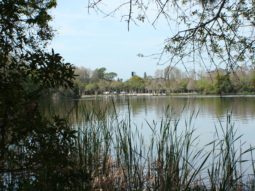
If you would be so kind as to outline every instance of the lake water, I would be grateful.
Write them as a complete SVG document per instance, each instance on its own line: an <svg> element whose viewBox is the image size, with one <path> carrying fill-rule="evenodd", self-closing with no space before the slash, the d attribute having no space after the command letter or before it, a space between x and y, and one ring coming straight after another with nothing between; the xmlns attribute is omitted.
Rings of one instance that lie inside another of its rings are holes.
<svg viewBox="0 0 255 191"><path fill-rule="evenodd" d="M102 96L100 97L89 97L77 100L53 100L53 102L43 104L42 110L47 115L57 114L63 116L69 116L71 120L71 123L76 124L82 123L86 117L84 116L87 111L93 111L105 118L109 118L109 110L113 110L113 101L114 103L114 107L120 119L128 118L129 115L132 120L132 124L144 134L145 138L149 132L149 128L148 124L159 124L162 119L167 115L173 120L180 120L177 128L184 129L187 125L195 129L195 135L199 136L201 144L205 144L212 140L215 132L215 128L226 127L227 119L227 115L231 116L231 121L236 129L238 134L243 136L242 141L249 145L255 145L255 97L251 96L234 96L222 97L222 98L214 96L179 97L157 96L113 96Z"/></svg>

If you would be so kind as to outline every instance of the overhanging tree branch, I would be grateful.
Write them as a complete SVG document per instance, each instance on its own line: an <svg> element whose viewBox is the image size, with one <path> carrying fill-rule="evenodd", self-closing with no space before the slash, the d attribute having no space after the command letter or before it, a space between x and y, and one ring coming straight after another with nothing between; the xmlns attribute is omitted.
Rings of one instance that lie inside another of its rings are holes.
<svg viewBox="0 0 255 191"><path fill-rule="evenodd" d="M146 11L157 10L157 15L154 14L154 18L151 24L155 26L156 21L160 21L162 15L169 25L170 29L175 21L181 29L175 33L171 34L166 41L159 58L159 61L162 60L163 55L170 57L171 62L179 62L179 60L187 61L191 51L194 59L199 54L207 55L208 59L208 62L212 62L217 65L220 64L224 67L223 63L230 68L234 68L234 65L242 64L243 62L252 63L254 59L255 50L254 39L255 21L255 6L253 0L240 0L236 1L224 0L203 0L199 2L193 1L183 1L155 0L151 1L147 0L130 0L126 9L128 12L128 17L127 21L128 25L128 31L130 28L130 21L136 19L135 16L138 13L142 6L140 5L146 6ZM150 8L147 7L149 3Z"/></svg>

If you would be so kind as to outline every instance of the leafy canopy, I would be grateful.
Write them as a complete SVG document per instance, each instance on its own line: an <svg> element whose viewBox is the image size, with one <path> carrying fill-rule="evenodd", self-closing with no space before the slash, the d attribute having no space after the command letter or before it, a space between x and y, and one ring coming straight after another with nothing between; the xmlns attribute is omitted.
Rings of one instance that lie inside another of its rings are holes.
<svg viewBox="0 0 255 191"><path fill-rule="evenodd" d="M53 30L48 23L52 18L48 12L57 5L55 0L41 0L37 1L23 0L1 0L0 3L0 170L0 190L61 190L71 187L72 183L70 176L73 163L70 153L75 151L74 145L75 131L69 128L67 121L56 116L51 120L45 119L38 110L38 100L43 91L49 88L69 87L73 87L74 72L73 67L70 63L65 63L62 57L53 50L49 53L46 48L47 45L54 35Z"/></svg>

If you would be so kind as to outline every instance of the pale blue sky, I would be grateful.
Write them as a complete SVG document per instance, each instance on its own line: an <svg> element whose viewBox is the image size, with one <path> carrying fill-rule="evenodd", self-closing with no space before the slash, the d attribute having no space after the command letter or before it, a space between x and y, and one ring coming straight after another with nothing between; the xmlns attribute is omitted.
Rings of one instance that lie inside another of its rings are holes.
<svg viewBox="0 0 255 191"><path fill-rule="evenodd" d="M157 25L156 30L149 24L140 24L140 26L132 25L130 31L127 30L127 23L118 16L105 18L102 14L88 13L86 0L78 0L74 1L66 0L59 0L57 8L51 12L54 18L52 25L57 31L56 35L50 46L62 55L66 61L78 66L83 66L87 68L93 69L101 67L106 67L108 71L116 72L120 78L127 79L130 77L132 70L142 77L145 71L149 75L154 75L155 70L164 68L167 65L161 66L157 65L157 60L151 57L147 58L141 58L136 55L141 52L145 55L149 55L155 53L159 53L162 49L164 40L169 36L170 28L162 23Z"/></svg>

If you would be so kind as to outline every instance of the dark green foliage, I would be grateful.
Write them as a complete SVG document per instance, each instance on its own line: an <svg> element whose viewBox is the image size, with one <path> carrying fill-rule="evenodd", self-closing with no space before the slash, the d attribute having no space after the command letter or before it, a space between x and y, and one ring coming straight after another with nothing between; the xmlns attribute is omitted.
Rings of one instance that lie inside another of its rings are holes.
<svg viewBox="0 0 255 191"><path fill-rule="evenodd" d="M104 79L108 81L112 81L116 76L117 78L117 74L113 72L108 72L110 73L105 73L104 78Z"/></svg>
<svg viewBox="0 0 255 191"><path fill-rule="evenodd" d="M13 185L22 190L32 189L43 190L63 190L63 188L70 188L74 182L71 178L72 178L74 171L74 162L71 153L75 153L74 140L76 132L68 128L68 125L65 120L55 117L52 123L51 123L38 117L28 120L25 115L23 118L18 118L13 127L13 132L8 132L8 143L6 139L6 147L2 150L1 161L1 173L5 173L5 175L1 177L1 186L6 184L6 188Z"/></svg>
<svg viewBox="0 0 255 191"><path fill-rule="evenodd" d="M216 78L216 90L217 94L221 94L220 95L228 93L233 93L233 88L232 83L231 83L229 74L225 74L225 75L218 74Z"/></svg>
<svg viewBox="0 0 255 191"><path fill-rule="evenodd" d="M0 188L3 190L62 190L75 188L75 182L79 179L76 174L80 172L75 170L75 162L72 155L75 151L74 141L75 137L75 131L71 130L66 120L62 119L57 116L50 120L43 118L38 109L38 100L43 91L49 88L57 88L62 87L66 88L73 87L74 72L72 65L63 61L63 58L52 50L49 54L45 49L47 44L53 37L52 29L48 24L51 19L48 11L57 5L55 0L32 1L21 0L17 1L9 0L4 0L0 2ZM78 177L87 177L78 175Z"/></svg>
<svg viewBox="0 0 255 191"><path fill-rule="evenodd" d="M99 68L95 69L95 72L94 70L91 78L92 82L98 82L100 80L112 81L116 76L117 78L117 74L113 72L106 72L106 68L102 67L103 68Z"/></svg>

